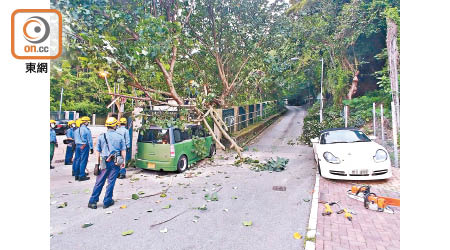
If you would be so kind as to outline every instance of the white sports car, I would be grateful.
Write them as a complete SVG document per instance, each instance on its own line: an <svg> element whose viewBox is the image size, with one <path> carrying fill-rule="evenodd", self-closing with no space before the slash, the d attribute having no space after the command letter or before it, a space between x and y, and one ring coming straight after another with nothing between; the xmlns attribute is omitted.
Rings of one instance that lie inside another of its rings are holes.
<svg viewBox="0 0 450 250"><path fill-rule="evenodd" d="M363 180L386 179L392 176L391 164L389 155L384 147L371 140L376 138L369 137L362 132L355 128L334 128L321 131L320 136L311 140L313 147L314 154L318 169L320 175L326 178L333 179L358 180Z"/></svg>

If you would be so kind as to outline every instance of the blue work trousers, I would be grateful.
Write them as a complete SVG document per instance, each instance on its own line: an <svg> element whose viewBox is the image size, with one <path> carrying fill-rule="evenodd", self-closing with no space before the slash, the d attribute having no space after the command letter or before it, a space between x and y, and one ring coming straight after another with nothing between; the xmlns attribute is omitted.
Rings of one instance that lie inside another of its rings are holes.
<svg viewBox="0 0 450 250"><path fill-rule="evenodd" d="M77 176L78 168L78 164L80 156L80 150L76 150L77 146L75 144L75 147L73 149L75 155L73 161L72 168L72 172L74 176Z"/></svg>
<svg viewBox="0 0 450 250"><path fill-rule="evenodd" d="M119 174L127 175L126 174L126 168L121 168L119 172Z"/></svg>
<svg viewBox="0 0 450 250"><path fill-rule="evenodd" d="M127 148L126 150L125 165L125 167L127 163L131 158L131 148ZM119 172L119 174L126 175L126 168L121 168Z"/></svg>
<svg viewBox="0 0 450 250"><path fill-rule="evenodd" d="M96 182L94 187L93 192L89 201L90 204L94 204L98 202L101 192L106 181L107 178L108 180L108 184L106 188L106 192L104 197L103 204L107 206L111 204L112 202L113 192L116 180L118 176L119 172L119 167L114 165L113 161L106 163L106 169L102 169L96 179Z"/></svg>
<svg viewBox="0 0 450 250"><path fill-rule="evenodd" d="M68 144L67 147L65 157L65 165L70 165L72 164L72 160L74 152L72 145L73 144Z"/></svg>
<svg viewBox="0 0 450 250"><path fill-rule="evenodd" d="M74 172L75 176L82 177L86 176L85 171L87 165L89 154L89 147L87 144L84 149L81 149L82 144L77 144L76 147L75 156L76 160L74 164ZM78 158L77 156L78 154Z"/></svg>
<svg viewBox="0 0 450 250"><path fill-rule="evenodd" d="M128 162L131 160L131 148L127 148L126 153L126 159L125 157L127 163Z"/></svg>

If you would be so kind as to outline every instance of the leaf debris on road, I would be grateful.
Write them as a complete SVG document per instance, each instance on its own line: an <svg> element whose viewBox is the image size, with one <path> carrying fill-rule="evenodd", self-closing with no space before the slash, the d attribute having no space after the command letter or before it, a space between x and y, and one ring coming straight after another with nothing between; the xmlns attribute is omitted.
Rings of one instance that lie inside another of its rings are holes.
<svg viewBox="0 0 450 250"><path fill-rule="evenodd" d="M127 230L129 231L122 232L122 236L125 236L133 234L135 232L132 230Z"/></svg>
<svg viewBox="0 0 450 250"><path fill-rule="evenodd" d="M62 203L61 204L56 207L58 208L62 208L67 207L68 203L66 202Z"/></svg>
<svg viewBox="0 0 450 250"><path fill-rule="evenodd" d="M89 227L93 225L93 223L85 223L80 227L85 228Z"/></svg>
<svg viewBox="0 0 450 250"><path fill-rule="evenodd" d="M295 232L293 235L294 238L297 239L301 239L302 238L302 234L301 236L299 232Z"/></svg>
<svg viewBox="0 0 450 250"><path fill-rule="evenodd" d="M242 222L244 226L252 226L253 222L252 224L252 221L244 221Z"/></svg>
<svg viewBox="0 0 450 250"><path fill-rule="evenodd" d="M207 210L207 207L205 203L204 205L201 205L203 206L196 208L199 210L204 210L202 211Z"/></svg>

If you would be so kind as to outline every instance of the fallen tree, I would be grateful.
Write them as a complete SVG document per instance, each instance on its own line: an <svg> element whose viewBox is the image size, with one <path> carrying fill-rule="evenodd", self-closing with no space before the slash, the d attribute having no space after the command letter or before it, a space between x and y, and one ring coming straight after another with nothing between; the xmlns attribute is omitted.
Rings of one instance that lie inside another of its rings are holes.
<svg viewBox="0 0 450 250"><path fill-rule="evenodd" d="M135 95L123 94L111 91L108 83L108 93L115 102L117 97L139 101L143 106L162 105L176 107L180 111L194 114L197 118L188 122L202 122L220 148L226 148L215 135L212 129L207 122L208 116L212 119L223 135L231 144L241 158L242 149L228 133L228 129L222 119L213 109L217 104L211 96L207 89L198 93L194 102L191 97L182 93L183 83L175 78L181 78L175 69L176 63L179 57L180 45L189 43L189 38L184 37L182 30L188 22L195 7L194 3L186 5L180 1L174 0L148 1L131 1L126 4L114 4L122 1L104 1L90 2L74 0L69 2L52 1L52 6L61 11L66 22L64 33L67 37L64 46L76 54L82 54L88 63L84 66L96 71L109 71L120 77L130 79L125 83L135 91ZM230 94L231 88L225 88L219 96L223 97ZM183 57L188 56L191 48L186 46ZM170 103L169 99L174 100L176 104ZM237 82L239 73L234 78ZM177 87L175 83L181 85Z"/></svg>

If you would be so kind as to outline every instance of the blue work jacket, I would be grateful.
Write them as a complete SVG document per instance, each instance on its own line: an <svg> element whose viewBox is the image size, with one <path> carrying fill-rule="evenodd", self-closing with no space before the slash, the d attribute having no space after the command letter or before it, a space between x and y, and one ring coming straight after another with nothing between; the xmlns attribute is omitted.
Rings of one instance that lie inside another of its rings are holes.
<svg viewBox="0 0 450 250"><path fill-rule="evenodd" d="M54 129L50 128L50 142L55 142L56 144L57 140L56 137L56 133Z"/></svg>
<svg viewBox="0 0 450 250"><path fill-rule="evenodd" d="M119 134L123 137L124 137L127 149L131 147L131 143L130 138L129 131L125 126L121 126L115 131Z"/></svg>
<svg viewBox="0 0 450 250"><path fill-rule="evenodd" d="M123 150L126 150L126 146L125 141L122 135L118 134L114 129L108 129L106 133L102 134L98 137L96 148L97 151L100 152L100 156L105 157L107 157L112 154L115 153L119 152ZM105 138L106 136L106 139L108 143L106 143Z"/></svg>
<svg viewBox="0 0 450 250"><path fill-rule="evenodd" d="M80 145L84 144L88 144L90 149L93 149L93 144L91 132L89 128L84 124L79 128L77 129L76 133L74 133L75 144L79 144Z"/></svg>
<svg viewBox="0 0 450 250"><path fill-rule="evenodd" d="M74 139L74 128L69 128L66 132L66 137L69 138Z"/></svg>

